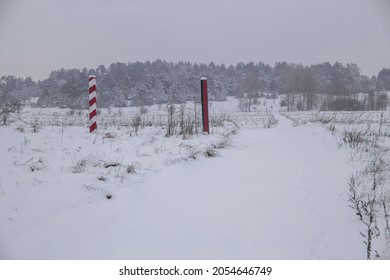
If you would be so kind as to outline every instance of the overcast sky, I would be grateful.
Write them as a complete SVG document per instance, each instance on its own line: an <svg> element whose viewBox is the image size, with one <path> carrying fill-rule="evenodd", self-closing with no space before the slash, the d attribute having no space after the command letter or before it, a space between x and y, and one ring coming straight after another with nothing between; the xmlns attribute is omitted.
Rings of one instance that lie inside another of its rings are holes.
<svg viewBox="0 0 390 280"><path fill-rule="evenodd" d="M45 79L52 70L63 68L94 68L101 64L108 66L114 62L130 62L163 59L174 62L183 61L223 64L229 65L240 62L261 61L272 65L277 61L286 61L308 65L325 61L354 62L360 67L362 73L370 76L375 75L384 67L390 68L390 0L92 0L0 0L0 76L8 74L24 77L30 76L35 79Z"/></svg>

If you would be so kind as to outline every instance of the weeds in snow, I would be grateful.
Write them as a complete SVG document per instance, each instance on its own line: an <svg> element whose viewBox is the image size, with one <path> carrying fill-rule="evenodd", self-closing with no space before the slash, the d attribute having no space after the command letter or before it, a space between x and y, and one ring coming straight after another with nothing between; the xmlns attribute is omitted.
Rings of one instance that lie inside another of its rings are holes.
<svg viewBox="0 0 390 280"><path fill-rule="evenodd" d="M26 129L24 125L22 124L18 124L15 128L15 130L21 133L25 133L26 131Z"/></svg>
<svg viewBox="0 0 390 280"><path fill-rule="evenodd" d="M355 128L353 128L349 130L345 129L343 132L342 138L343 142L350 146L349 147L353 148L357 148L362 144L367 142L366 138L365 137L366 133L362 131Z"/></svg>
<svg viewBox="0 0 390 280"><path fill-rule="evenodd" d="M103 176L99 176L97 179L100 181L102 181L106 182L108 179L107 178Z"/></svg>
<svg viewBox="0 0 390 280"><path fill-rule="evenodd" d="M389 258L390 246L390 224L389 220L390 196L389 174L390 170L389 142L386 138L390 136L390 125L388 112L360 112L312 113L288 113L289 117L297 122L302 121L318 122L334 135L338 135L341 141L340 147L345 146L351 149L351 161L356 165L361 166L350 177L348 183L348 190L349 206L354 209L356 215L363 225L363 230L360 231L365 246L367 259L378 258Z"/></svg>
<svg viewBox="0 0 390 280"><path fill-rule="evenodd" d="M140 165L137 163L133 163L135 162L131 163L131 164L127 166L126 171L129 174L135 174L136 172L136 168Z"/></svg>
<svg viewBox="0 0 390 280"><path fill-rule="evenodd" d="M215 157L219 155L215 148L213 147L209 147L204 151L204 155L207 157Z"/></svg>
<svg viewBox="0 0 390 280"><path fill-rule="evenodd" d="M91 184L92 185L88 185L84 184L82 187L82 189L86 190L84 191L92 192L90 191L94 192L98 192L102 193L103 191L103 189L99 187L94 186Z"/></svg>
<svg viewBox="0 0 390 280"><path fill-rule="evenodd" d="M39 122L38 118L34 118L33 122L31 124L31 129L33 133L38 133L42 126L41 125Z"/></svg>
<svg viewBox="0 0 390 280"><path fill-rule="evenodd" d="M267 113L267 114L266 118L262 120L263 122L263 127L268 129L276 126L278 122L274 116L270 113Z"/></svg>
<svg viewBox="0 0 390 280"><path fill-rule="evenodd" d="M86 159L79 159L81 160L77 160L75 165L72 168L72 173L81 173L85 171L86 169Z"/></svg>
<svg viewBox="0 0 390 280"><path fill-rule="evenodd" d="M29 167L32 172L46 169L46 161L44 159L40 158L35 162L31 162L29 165Z"/></svg>

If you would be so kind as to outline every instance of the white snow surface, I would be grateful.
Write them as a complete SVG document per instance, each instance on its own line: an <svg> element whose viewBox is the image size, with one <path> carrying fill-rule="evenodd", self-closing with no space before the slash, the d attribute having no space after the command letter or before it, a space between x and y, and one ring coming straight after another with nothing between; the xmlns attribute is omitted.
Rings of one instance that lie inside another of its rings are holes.
<svg viewBox="0 0 390 280"><path fill-rule="evenodd" d="M114 139L96 139L83 127L44 127L37 133L17 133L13 127L0 127L1 140L0 155L0 258L5 259L365 259L365 248L359 232L361 226L347 202L347 180L352 170L348 163L349 152L345 149L338 149L334 137L322 127L315 124L293 127L291 122L273 110L278 123L277 127L268 129L242 127L238 135L233 136L230 147L220 149L217 157L198 156L196 160L186 160L189 147L202 151L202 147L219 142L220 134L202 135L186 140L176 137L167 138L153 129L141 132L139 138L117 133ZM130 164L136 169L135 174L127 174L125 170ZM103 167L107 164L118 163L118 167ZM112 199L106 199L107 194L112 195Z"/></svg>

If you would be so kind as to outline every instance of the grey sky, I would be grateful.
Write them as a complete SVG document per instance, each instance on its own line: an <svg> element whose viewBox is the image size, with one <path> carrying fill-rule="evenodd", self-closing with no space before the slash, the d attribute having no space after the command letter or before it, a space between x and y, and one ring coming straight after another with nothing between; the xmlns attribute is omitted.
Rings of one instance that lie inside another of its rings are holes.
<svg viewBox="0 0 390 280"><path fill-rule="evenodd" d="M306 65L328 61L352 62L357 64L365 75L375 75L384 67L390 67L390 0L126 0L0 0L0 75L10 74L25 77L30 76L36 79L46 78L53 69L70 68L96 67L101 64L108 66L113 62L129 62L162 59L175 62L184 61L207 63L212 61L216 63L235 64L239 62L260 61L273 65L275 61L283 61L299 63Z"/></svg>

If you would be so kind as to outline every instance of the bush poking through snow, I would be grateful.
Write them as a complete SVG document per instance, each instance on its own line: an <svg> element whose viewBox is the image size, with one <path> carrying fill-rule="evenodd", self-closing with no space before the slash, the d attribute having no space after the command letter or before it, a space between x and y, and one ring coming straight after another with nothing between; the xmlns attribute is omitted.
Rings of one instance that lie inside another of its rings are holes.
<svg viewBox="0 0 390 280"><path fill-rule="evenodd" d="M371 259L372 257L373 246L372 246L374 238L378 238L380 235L380 231L378 227L377 218L378 218L380 205L378 204L379 194L378 183L377 185L376 175L373 176L371 182L365 177L360 176L366 176L362 173L351 177L349 183L349 202L352 204L348 205L355 210L358 217L365 227L364 231L360 231L361 236L364 238L363 242L366 246L366 255L367 259Z"/></svg>
<svg viewBox="0 0 390 280"><path fill-rule="evenodd" d="M139 130L142 124L142 121L141 114L137 114L132 118L131 123L131 125L133 128L135 135L138 135Z"/></svg>
<svg viewBox="0 0 390 280"><path fill-rule="evenodd" d="M174 104L167 104L165 109L167 113L167 128L166 137L168 137L174 135L176 125L177 125L175 116L176 112L176 109Z"/></svg>
<svg viewBox="0 0 390 280"><path fill-rule="evenodd" d="M373 249L373 240L381 236L381 231L379 228L381 223L379 221L384 217L385 225L385 239L389 227L388 220L388 216L386 204L388 200L388 194L386 191L386 187L388 183L388 176L389 166L383 158L388 154L376 148L368 155L371 157L365 168L351 177L349 181L349 206L355 210L357 215L364 226L364 231L359 232L364 239L363 242L366 247L366 253L367 259L371 259L374 251L376 257L380 257L378 252Z"/></svg>
<svg viewBox="0 0 390 280"><path fill-rule="evenodd" d="M358 148L360 145L361 144L366 142L365 135L365 133L354 128L350 130L344 130L343 133L342 140L352 148Z"/></svg>
<svg viewBox="0 0 390 280"><path fill-rule="evenodd" d="M103 164L104 168L115 167L119 166L121 164L117 162L106 162Z"/></svg>
<svg viewBox="0 0 390 280"><path fill-rule="evenodd" d="M2 120L2 125L7 126L9 122L9 118L11 114L11 113L15 112L15 108L11 107L13 106L6 105L5 106L1 106L0 111L0 116Z"/></svg>
<svg viewBox="0 0 390 280"><path fill-rule="evenodd" d="M87 185L85 184L81 187L85 190L89 192L103 192L103 189L99 187L94 186L91 184L92 185Z"/></svg>
<svg viewBox="0 0 390 280"><path fill-rule="evenodd" d="M133 163L127 166L126 171L128 174L135 174L136 172L136 166L137 164L133 162Z"/></svg>
<svg viewBox="0 0 390 280"><path fill-rule="evenodd" d="M79 159L73 167L72 173L81 173L85 171L86 167L86 161L85 159L81 159L80 161Z"/></svg>
<svg viewBox="0 0 390 280"><path fill-rule="evenodd" d="M360 189L360 181L357 179L358 175L352 175L350 178L348 183L349 187L349 195L348 193L349 198L349 202L352 203L348 206L350 207L356 211L356 215L358 216L361 221L363 217L361 207L361 194L358 194L358 190Z"/></svg>
<svg viewBox="0 0 390 280"><path fill-rule="evenodd" d="M223 149L228 147L229 145L230 147L230 140L226 135L224 138L219 141L215 144L213 146L214 148L219 149Z"/></svg>
<svg viewBox="0 0 390 280"><path fill-rule="evenodd" d="M326 127L327 130L331 132L333 136L334 136L336 132L336 128L335 123L332 123L327 126Z"/></svg>
<svg viewBox="0 0 390 280"><path fill-rule="evenodd" d="M271 128L276 126L278 122L275 117L271 114L269 113L266 118L262 120L263 122L263 127L267 129Z"/></svg>
<svg viewBox="0 0 390 280"><path fill-rule="evenodd" d="M209 147L205 150L204 155L207 157L215 157L219 155L215 148L211 147Z"/></svg>
<svg viewBox="0 0 390 280"><path fill-rule="evenodd" d="M384 213L385 223L386 227L385 228L385 238L389 240L390 238L390 228L389 217L390 219L389 210L390 210L389 207L390 205L389 200L388 198L384 198L383 200L382 198L382 205Z"/></svg>
<svg viewBox="0 0 390 280"><path fill-rule="evenodd" d="M24 125L23 124L19 124L15 127L15 131L17 131L21 133L25 133L26 129Z"/></svg>
<svg viewBox="0 0 390 280"><path fill-rule="evenodd" d="M97 179L100 181L102 181L106 182L107 180L107 178L103 176L99 176Z"/></svg>
<svg viewBox="0 0 390 280"><path fill-rule="evenodd" d="M103 137L103 139L107 139L107 138L111 139L115 138L114 134L110 132L109 132L105 133L105 135Z"/></svg>
<svg viewBox="0 0 390 280"><path fill-rule="evenodd" d="M46 165L44 160L41 158L40 158L35 162L31 162L33 163L29 164L30 169L32 172L46 169Z"/></svg>
<svg viewBox="0 0 390 280"><path fill-rule="evenodd" d="M41 124L39 122L38 118L35 118L31 124L31 128L33 133L38 133L41 128Z"/></svg>

